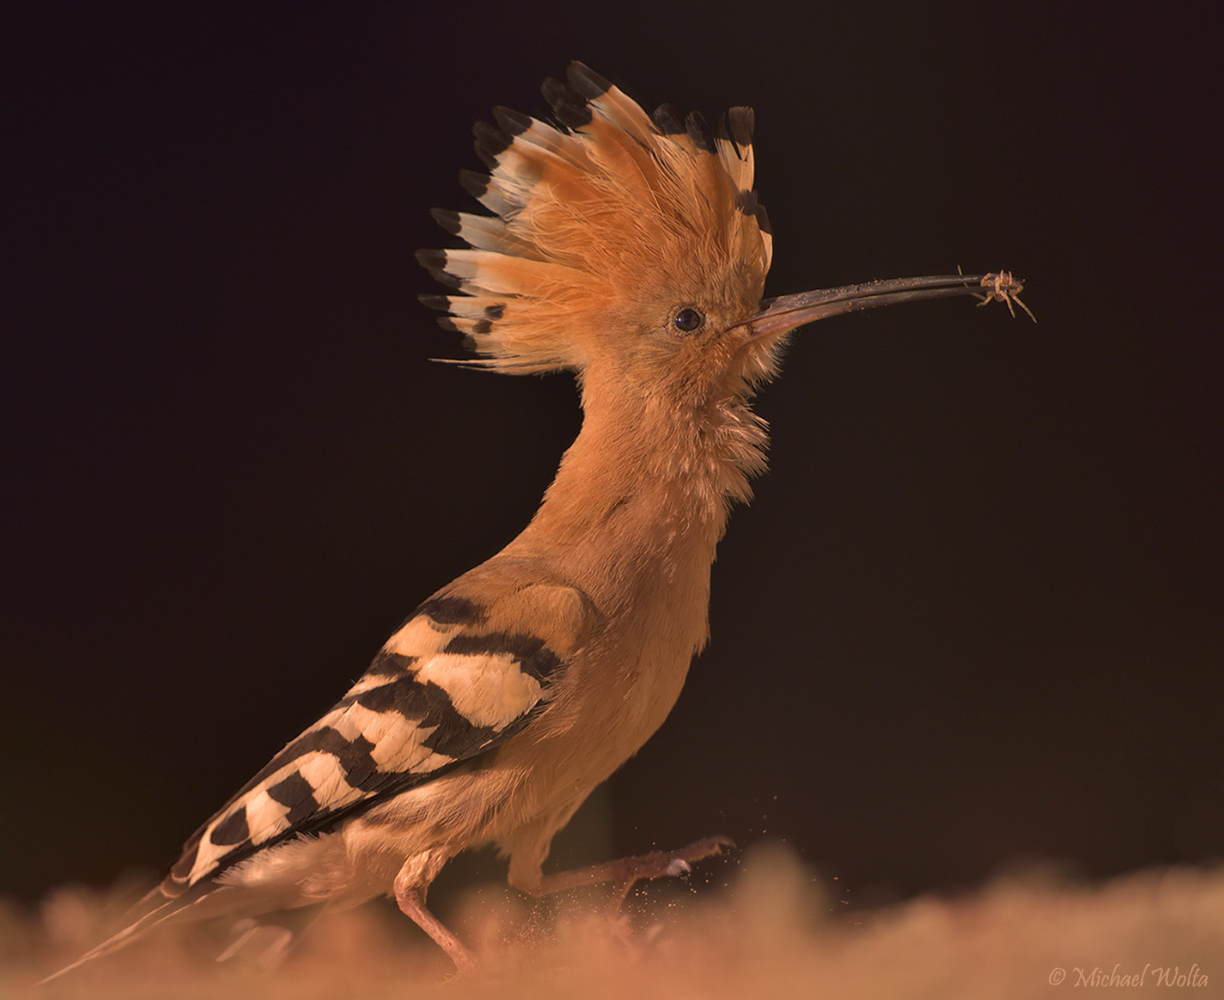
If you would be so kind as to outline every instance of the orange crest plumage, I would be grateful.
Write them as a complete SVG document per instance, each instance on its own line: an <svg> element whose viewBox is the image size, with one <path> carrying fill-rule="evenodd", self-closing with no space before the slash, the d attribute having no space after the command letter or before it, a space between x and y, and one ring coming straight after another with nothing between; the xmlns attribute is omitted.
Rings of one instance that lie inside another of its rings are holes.
<svg viewBox="0 0 1224 1000"><path fill-rule="evenodd" d="M482 365L509 372L536 372L559 368L584 369L599 350L599 332L623 317L624 307L655 288L682 287L702 279L695 269L724 271L759 296L770 261L771 241L766 215L753 190L752 109L730 108L713 134L696 112L683 119L667 104L648 116L638 104L579 62L569 66L566 83L549 79L542 88L558 122L557 126L500 107L494 110L498 127L476 124L476 151L492 172L489 177L464 171L460 181L494 216L436 210L433 215L445 229L467 241L471 249L421 250L417 258L434 276L463 294L421 297L428 304L451 312L442 325L465 332Z"/></svg>

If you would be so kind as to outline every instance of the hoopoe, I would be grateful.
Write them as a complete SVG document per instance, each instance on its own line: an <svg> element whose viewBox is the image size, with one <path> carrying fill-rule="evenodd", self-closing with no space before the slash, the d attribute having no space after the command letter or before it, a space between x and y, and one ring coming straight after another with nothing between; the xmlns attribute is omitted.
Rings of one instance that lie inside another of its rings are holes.
<svg viewBox="0 0 1224 1000"><path fill-rule="evenodd" d="M421 298L449 314L442 325L466 333L476 366L510 374L572 370L580 386L583 424L532 522L504 550L437 592L416 609L337 704L282 750L192 836L161 885L145 899L146 914L73 965L114 950L169 919L240 918L314 904L345 908L386 893L464 969L474 961L467 947L426 908L426 891L447 860L468 847L495 843L508 858L509 884L535 897L578 885L611 882L616 902L639 880L680 873L731 844L725 837L560 874L542 874L552 839L586 798L656 732L679 697L691 660L706 644L710 570L732 506L750 499L749 480L765 471L766 427L750 406L755 388L775 374L786 336L801 325L846 312L911 300L963 295L1014 302L1022 286L1006 272L884 281L761 299L771 256L770 224L753 188L752 109L732 107L712 132L697 112L683 118L668 104L649 114L606 80L575 61L565 81L545 81L555 123L496 107L496 126L476 124L476 149L491 175L463 172L461 181L491 215L435 211L435 219L469 248L420 251L418 259L455 294Z"/></svg>

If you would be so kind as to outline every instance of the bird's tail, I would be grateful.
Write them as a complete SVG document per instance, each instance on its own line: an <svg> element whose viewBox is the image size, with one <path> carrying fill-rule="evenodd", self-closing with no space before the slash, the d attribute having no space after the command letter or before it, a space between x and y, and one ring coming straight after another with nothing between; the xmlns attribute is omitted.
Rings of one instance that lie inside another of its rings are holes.
<svg viewBox="0 0 1224 1000"><path fill-rule="evenodd" d="M239 886L226 886L203 881L184 894L176 897L168 897L159 885L132 907L129 916L134 917L123 929L112 935L71 963L43 979L39 985L52 982L95 960L111 954L139 941L155 930L170 925L224 917L236 920L267 913L285 906L288 900L261 893L253 893Z"/></svg>

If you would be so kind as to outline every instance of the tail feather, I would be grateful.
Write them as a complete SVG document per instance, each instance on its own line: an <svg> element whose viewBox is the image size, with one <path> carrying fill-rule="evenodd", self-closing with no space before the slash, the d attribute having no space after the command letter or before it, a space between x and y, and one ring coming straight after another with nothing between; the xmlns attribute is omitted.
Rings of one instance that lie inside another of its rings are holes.
<svg viewBox="0 0 1224 1000"><path fill-rule="evenodd" d="M226 917L236 920L259 915L287 906L290 901L286 893L259 893L237 886L224 886L206 881L197 885L181 896L169 899L159 886L151 891L129 911L129 916L139 913L130 923L68 965L41 980L40 985L52 982L95 960L119 951L141 940L153 931L169 925Z"/></svg>

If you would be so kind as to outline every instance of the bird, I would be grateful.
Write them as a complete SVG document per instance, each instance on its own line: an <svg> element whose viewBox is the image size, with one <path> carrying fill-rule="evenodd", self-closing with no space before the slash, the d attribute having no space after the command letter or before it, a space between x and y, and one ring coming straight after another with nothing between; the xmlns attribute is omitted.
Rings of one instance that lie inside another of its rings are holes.
<svg viewBox="0 0 1224 1000"><path fill-rule="evenodd" d="M562 873L544 874L551 841L587 797L647 742L676 704L693 659L707 643L711 567L732 508L751 499L751 480L766 471L767 427L751 407L756 390L775 375L789 334L803 325L843 313L902 302L963 295L1018 304L1023 285L1007 272L886 280L770 298L762 297L772 255L771 225L754 187L753 110L734 106L711 128L697 111L684 116L666 103L651 113L581 62L571 63L564 77L542 85L552 116L532 117L500 106L474 129L476 150L489 173L461 172L460 183L486 211L434 210L433 217L463 248L420 250L418 260L448 291L420 296L446 329L464 334L470 367L511 374L571 371L579 389L583 421L533 519L503 550L426 598L384 644L367 670L320 719L287 744L194 833L132 923L56 975L117 949L170 921L249 918L316 904L335 910L387 895L443 949L460 972L472 968L477 956L426 906L427 889L447 862L465 849L494 844L507 859L508 884L534 897L606 881L617 905L637 881L678 874L733 845L725 836Z"/></svg>

